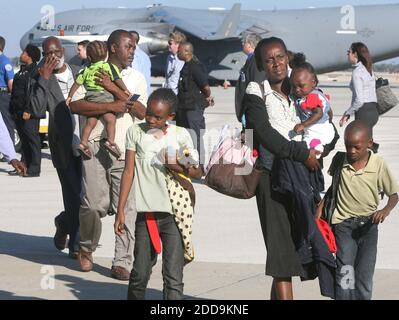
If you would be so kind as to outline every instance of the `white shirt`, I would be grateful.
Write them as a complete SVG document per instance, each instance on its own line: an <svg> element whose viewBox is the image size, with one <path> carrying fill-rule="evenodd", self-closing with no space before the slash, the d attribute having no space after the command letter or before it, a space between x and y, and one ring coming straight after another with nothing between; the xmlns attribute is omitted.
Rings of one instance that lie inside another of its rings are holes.
<svg viewBox="0 0 399 320"><path fill-rule="evenodd" d="M302 135L296 134L293 130L296 124L301 123L300 119L293 101L288 101L282 96L271 88L269 82L266 80L259 84L255 82L250 82L247 87L246 93L256 95L265 101L265 105L271 126L281 134L285 139L289 140L302 141ZM273 165L274 155L267 151L263 160L265 167L271 170Z"/></svg>
<svg viewBox="0 0 399 320"><path fill-rule="evenodd" d="M354 69L352 73L352 78L350 84L350 88L352 92L352 98L351 107L344 114L351 116L363 106L363 104L370 102L377 102L375 79L374 73L370 74L362 62L358 62L358 63L354 65Z"/></svg>
<svg viewBox="0 0 399 320"><path fill-rule="evenodd" d="M247 87L246 92L248 94L253 94L258 96L264 100L271 126L279 132L282 136L288 140L302 141L302 136L296 134L293 130L296 124L302 123L301 122L294 103L288 101L278 93L271 89L269 82L266 80L260 85L255 82L250 82Z"/></svg>
<svg viewBox="0 0 399 320"><path fill-rule="evenodd" d="M173 55L171 52L168 56L167 61L165 75L165 86L163 87L167 88L172 89L177 96L178 92L178 85L180 77L180 72L184 66L185 62L179 59L178 59L177 55Z"/></svg>
<svg viewBox="0 0 399 320"><path fill-rule="evenodd" d="M66 69L63 73L54 74L58 81L60 88L65 99L67 99L69 91L74 83L73 73L68 65ZM75 156L80 156L79 152L76 151L80 143L80 132L79 119L79 115L70 113L72 122L73 133L72 144L72 150Z"/></svg>

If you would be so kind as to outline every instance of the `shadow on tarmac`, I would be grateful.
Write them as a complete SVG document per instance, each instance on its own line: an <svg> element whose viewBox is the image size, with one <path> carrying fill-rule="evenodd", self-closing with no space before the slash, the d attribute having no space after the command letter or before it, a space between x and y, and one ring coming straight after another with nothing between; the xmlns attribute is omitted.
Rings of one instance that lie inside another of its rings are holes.
<svg viewBox="0 0 399 320"><path fill-rule="evenodd" d="M45 299L41 299L36 297L33 297L17 296L13 293L9 292L0 290L0 300L43 300Z"/></svg>
<svg viewBox="0 0 399 320"><path fill-rule="evenodd" d="M0 255L8 255L26 261L44 266L48 265L56 267L58 266L70 270L63 274L60 274L60 268L55 275L55 280L63 282L61 285L73 294L77 300L126 300L127 294L128 282L121 282L115 283L116 280L110 278L110 269L102 266L94 262L93 271L109 279L110 282L102 282L85 279L87 273L81 273L81 277L75 276L67 273L71 271L76 272L80 272L77 260L70 259L67 254L54 249L53 238L49 237L44 237L0 231ZM14 293L0 290L0 300L42 300L36 297L19 296ZM163 300L162 290L148 288L146 292L146 300ZM200 300L199 298L191 296L185 296L184 300Z"/></svg>

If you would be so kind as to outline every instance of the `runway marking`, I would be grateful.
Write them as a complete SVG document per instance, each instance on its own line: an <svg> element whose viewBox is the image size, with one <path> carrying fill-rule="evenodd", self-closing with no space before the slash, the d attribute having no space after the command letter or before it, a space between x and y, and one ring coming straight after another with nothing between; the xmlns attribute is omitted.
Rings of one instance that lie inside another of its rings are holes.
<svg viewBox="0 0 399 320"><path fill-rule="evenodd" d="M352 34L350 35L354 34L357 34L357 31L355 30L337 30L336 33L339 34Z"/></svg>

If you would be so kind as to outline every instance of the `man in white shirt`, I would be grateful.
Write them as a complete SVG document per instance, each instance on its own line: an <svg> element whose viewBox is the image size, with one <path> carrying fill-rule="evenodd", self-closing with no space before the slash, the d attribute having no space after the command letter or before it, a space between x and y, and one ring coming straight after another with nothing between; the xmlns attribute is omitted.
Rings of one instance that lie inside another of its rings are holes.
<svg viewBox="0 0 399 320"><path fill-rule="evenodd" d="M85 116L99 116L107 112L114 112L117 116L115 141L123 151L122 155L118 160L111 156L100 144L106 133L103 123L99 121L91 134L89 141L89 148L94 157L83 161L83 197L80 209L80 230L81 236L79 257L80 269L85 272L91 271L93 267L93 259L92 254L98 246L101 234L101 219L109 214L115 214L118 205L121 177L124 169L125 159L125 139L128 128L133 124L135 118L143 119L145 114L145 106L147 99L145 79L141 73L131 68L136 44L128 31L122 30L115 30L108 39L109 61L121 70L122 79L130 93L140 95L138 101L127 103L128 95L121 90L106 76L99 76L99 83L116 97L116 101L111 103L95 103L82 100L74 101L70 105L72 111ZM133 261L134 236L136 213L133 187L126 206L124 233L115 237L115 254L111 270L111 276L116 279L128 281Z"/></svg>
<svg viewBox="0 0 399 320"><path fill-rule="evenodd" d="M172 33L171 32L168 43L169 52L170 52L167 58L166 68L165 73L165 83L164 87L167 88L172 89L175 94L178 95L178 85L180 77L180 72L184 66L185 62L179 59L177 55L179 48L180 44L186 42L186 36L180 32L176 31Z"/></svg>

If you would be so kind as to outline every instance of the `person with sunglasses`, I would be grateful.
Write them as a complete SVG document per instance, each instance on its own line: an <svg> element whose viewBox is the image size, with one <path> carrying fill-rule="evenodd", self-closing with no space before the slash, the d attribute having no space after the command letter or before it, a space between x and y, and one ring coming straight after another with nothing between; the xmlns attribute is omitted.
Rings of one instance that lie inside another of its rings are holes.
<svg viewBox="0 0 399 320"><path fill-rule="evenodd" d="M68 242L69 255L73 260L77 258L79 247L79 216L82 170L81 156L75 151L80 142L79 133L79 119L77 115L72 115L66 103L69 91L74 83L79 68L65 63L64 49L59 39L55 37L48 37L42 42L43 58L38 67L38 74L31 79L31 86L32 90L30 103L33 115L39 117L49 111L49 143L53 164L56 169L60 182L62 190L64 209L55 219L56 232L54 238L54 245L60 251L65 249Z"/></svg>
<svg viewBox="0 0 399 320"><path fill-rule="evenodd" d="M175 94L178 95L178 87L180 75L180 72L184 66L185 62L179 59L177 54L179 49L180 44L186 42L186 36L180 32L176 31L172 33L171 32L168 43L169 54L167 58L166 68L165 73L165 82L164 87L167 88L172 89Z"/></svg>

